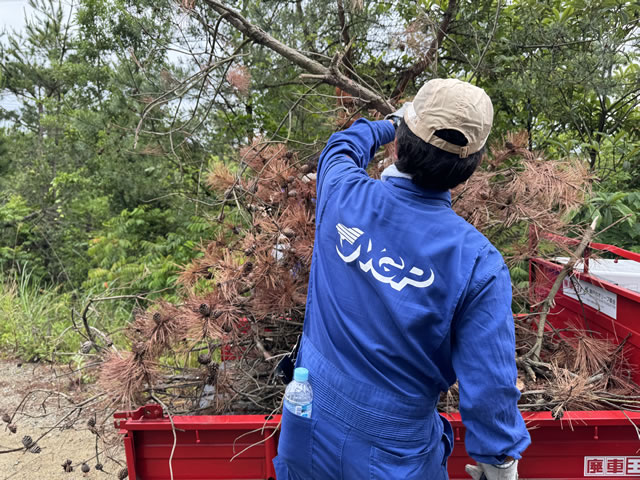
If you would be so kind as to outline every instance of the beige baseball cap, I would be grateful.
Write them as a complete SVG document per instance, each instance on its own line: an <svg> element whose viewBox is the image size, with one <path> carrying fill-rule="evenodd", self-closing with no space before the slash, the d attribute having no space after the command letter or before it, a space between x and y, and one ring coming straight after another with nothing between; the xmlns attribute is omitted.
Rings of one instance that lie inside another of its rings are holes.
<svg viewBox="0 0 640 480"><path fill-rule="evenodd" d="M493 118L493 108L491 100L483 89L456 79L434 79L429 81L419 90L412 103L407 108L404 115L404 120L411 131L417 136L426 142L448 152L458 154L461 159L479 151L485 144L491 129ZM451 129L459 131L467 138L468 142L466 146L455 145L436 136L435 132L444 129Z"/></svg>

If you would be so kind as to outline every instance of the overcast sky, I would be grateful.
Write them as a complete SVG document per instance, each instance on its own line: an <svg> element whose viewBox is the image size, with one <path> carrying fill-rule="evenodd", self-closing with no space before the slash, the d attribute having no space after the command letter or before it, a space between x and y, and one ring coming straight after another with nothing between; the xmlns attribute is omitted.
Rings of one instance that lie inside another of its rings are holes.
<svg viewBox="0 0 640 480"><path fill-rule="evenodd" d="M28 5L27 0L0 0L0 32L20 31L24 28L25 22L25 13L30 16L33 10ZM9 109L15 109L18 105L17 100L12 96L0 93L0 106Z"/></svg>
<svg viewBox="0 0 640 480"><path fill-rule="evenodd" d="M31 9L27 4L27 0L0 0L0 31L4 31L12 29L21 30L24 26L25 20L24 22L25 10L31 13Z"/></svg>

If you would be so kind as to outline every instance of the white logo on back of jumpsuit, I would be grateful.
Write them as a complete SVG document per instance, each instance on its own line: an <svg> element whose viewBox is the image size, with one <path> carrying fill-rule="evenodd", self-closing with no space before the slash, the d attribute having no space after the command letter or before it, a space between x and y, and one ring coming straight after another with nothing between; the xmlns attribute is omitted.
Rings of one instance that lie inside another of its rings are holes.
<svg viewBox="0 0 640 480"><path fill-rule="evenodd" d="M425 279L425 272L420 268L413 266L407 271L408 267L402 257L397 257L397 262L384 247L379 253L372 253L373 247L372 240L368 239L367 243L363 231L354 227L349 228L340 223L335 226L340 237L339 246L336 244L336 250L341 259L348 264L360 259L357 263L363 272L370 272L377 281L388 284L397 291L402 290L407 284L419 288L426 288L432 284L435 277L434 272L430 268L430 276ZM357 248L349 253L344 250L353 250L348 246L352 247L357 244ZM367 244L366 252L362 252L365 242ZM405 271L405 275L400 279L396 278ZM347 247L344 242L349 243ZM391 270L395 269L396 273Z"/></svg>

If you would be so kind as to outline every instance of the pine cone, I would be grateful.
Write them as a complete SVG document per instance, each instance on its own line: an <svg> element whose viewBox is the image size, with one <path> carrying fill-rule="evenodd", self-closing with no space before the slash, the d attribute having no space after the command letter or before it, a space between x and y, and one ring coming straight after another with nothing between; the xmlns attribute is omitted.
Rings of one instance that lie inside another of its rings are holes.
<svg viewBox="0 0 640 480"><path fill-rule="evenodd" d="M93 344L91 341L87 341L83 343L81 347L81 353L86 354L87 354L91 351Z"/></svg>
<svg viewBox="0 0 640 480"><path fill-rule="evenodd" d="M38 454L41 453L41 449L39 445L35 444L37 445L33 445L29 450L30 452L34 454Z"/></svg>
<svg viewBox="0 0 640 480"><path fill-rule="evenodd" d="M162 316L160 313L161 312L155 312L152 317L153 320L156 325L161 325L159 324L163 323Z"/></svg>
<svg viewBox="0 0 640 480"><path fill-rule="evenodd" d="M69 459L68 459L61 465L66 473L74 472L73 471L72 461Z"/></svg>
<svg viewBox="0 0 640 480"><path fill-rule="evenodd" d="M123 480L127 478L128 476L128 471L126 468L122 468L118 474L118 478L119 480Z"/></svg>
<svg viewBox="0 0 640 480"><path fill-rule="evenodd" d="M26 435L22 438L22 442L25 448L28 448L32 446L33 444L33 440L30 436Z"/></svg>
<svg viewBox="0 0 640 480"><path fill-rule="evenodd" d="M207 317L205 316L209 316L211 312L210 306L208 304L204 303L200 304L200 305L198 310L201 315Z"/></svg>
<svg viewBox="0 0 640 480"><path fill-rule="evenodd" d="M5 413L2 415L2 419L5 423L9 423L11 422L11 418L9 414Z"/></svg>
<svg viewBox="0 0 640 480"><path fill-rule="evenodd" d="M205 381L206 384L211 385L216 385L219 367L219 365L214 363L213 363L208 366L208 375Z"/></svg>
<svg viewBox="0 0 640 480"><path fill-rule="evenodd" d="M83 463L81 467L82 472L84 473L88 473L90 470L90 468L88 464L87 463Z"/></svg>
<svg viewBox="0 0 640 480"><path fill-rule="evenodd" d="M95 427L96 423L95 417L94 419L93 417L88 419L87 424L88 427Z"/></svg>
<svg viewBox="0 0 640 480"><path fill-rule="evenodd" d="M17 426L14 424L9 424L8 427L9 431L14 434L17 433Z"/></svg>
<svg viewBox="0 0 640 480"><path fill-rule="evenodd" d="M202 365L208 365L211 361L211 355L209 354L200 354L198 357L198 362Z"/></svg>

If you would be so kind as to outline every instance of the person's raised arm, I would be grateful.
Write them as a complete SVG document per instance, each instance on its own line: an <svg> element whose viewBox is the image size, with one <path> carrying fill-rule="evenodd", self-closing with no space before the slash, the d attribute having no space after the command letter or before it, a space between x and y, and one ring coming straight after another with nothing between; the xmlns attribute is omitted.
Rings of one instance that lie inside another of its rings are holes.
<svg viewBox="0 0 640 480"><path fill-rule="evenodd" d="M460 302L452 327L452 361L459 383L461 417L466 429L465 443L468 454L481 464L477 467L483 469L489 479L498 478L515 478L517 465L510 467L514 476L503 476L504 470L492 466L509 466L510 459L518 459L531 441L517 404L521 394L516 386L517 372L515 361L515 330L511 308L511 286L509 272L500 254L492 246L487 246L476 261L467 290ZM501 476L490 475L495 469Z"/></svg>
<svg viewBox="0 0 640 480"><path fill-rule="evenodd" d="M349 175L359 175L367 176L365 169L379 147L394 140L395 136L395 130L392 122L387 120L375 121L369 121L365 119L359 119L348 129L333 134L329 139L319 158L317 177L317 195L320 200L323 191L328 187L335 185Z"/></svg>

